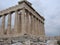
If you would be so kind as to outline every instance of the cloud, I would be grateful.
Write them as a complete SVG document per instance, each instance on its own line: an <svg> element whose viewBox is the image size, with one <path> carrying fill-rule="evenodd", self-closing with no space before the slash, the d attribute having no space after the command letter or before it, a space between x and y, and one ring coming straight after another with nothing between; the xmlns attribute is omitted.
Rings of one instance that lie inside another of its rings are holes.
<svg viewBox="0 0 60 45"><path fill-rule="evenodd" d="M46 15L46 23L45 28L46 26L46 32L50 32L45 34L49 35L47 34L56 35L60 35L60 10L59 6L60 7L57 3L58 6L56 6L54 10L52 11L54 12L48 13L49 15L50 16ZM47 19L47 17L48 17L48 18Z"/></svg>

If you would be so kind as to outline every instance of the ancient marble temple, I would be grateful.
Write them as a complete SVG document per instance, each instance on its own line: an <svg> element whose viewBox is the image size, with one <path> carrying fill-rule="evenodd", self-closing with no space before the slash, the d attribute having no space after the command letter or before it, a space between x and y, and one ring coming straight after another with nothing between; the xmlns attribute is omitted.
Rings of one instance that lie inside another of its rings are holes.
<svg viewBox="0 0 60 45"><path fill-rule="evenodd" d="M0 38L4 38L13 37L18 37L24 35L37 36L35 37L45 36L44 25L44 19L45 21L44 17L43 17L37 12L35 10L32 6L32 4L26 0L21 0L23 1L18 2L18 5L16 5L7 9L0 11Z"/></svg>

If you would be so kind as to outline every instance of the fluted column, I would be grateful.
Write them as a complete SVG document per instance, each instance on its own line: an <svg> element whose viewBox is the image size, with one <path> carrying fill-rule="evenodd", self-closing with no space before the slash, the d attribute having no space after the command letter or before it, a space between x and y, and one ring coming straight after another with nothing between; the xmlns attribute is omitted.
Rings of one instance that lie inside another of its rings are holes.
<svg viewBox="0 0 60 45"><path fill-rule="evenodd" d="M8 28L7 33L8 35L11 34L11 13L9 13L8 16Z"/></svg>
<svg viewBox="0 0 60 45"><path fill-rule="evenodd" d="M39 35L41 35L41 22L39 20L39 28L40 26L39 31Z"/></svg>
<svg viewBox="0 0 60 45"><path fill-rule="evenodd" d="M45 35L44 26L44 25L45 24L41 23L42 28L41 26L42 31L41 29L42 35Z"/></svg>
<svg viewBox="0 0 60 45"><path fill-rule="evenodd" d="M18 11L15 11L15 31L14 29L16 35L18 28Z"/></svg>
<svg viewBox="0 0 60 45"><path fill-rule="evenodd" d="M43 26L41 21L41 35L43 35Z"/></svg>
<svg viewBox="0 0 60 45"><path fill-rule="evenodd" d="M21 14L18 14L18 33L21 33ZM21 12L20 11L20 13L21 13Z"/></svg>
<svg viewBox="0 0 60 45"><path fill-rule="evenodd" d="M29 16L27 11L24 13L26 13L25 16L25 29L28 35L29 33Z"/></svg>
<svg viewBox="0 0 60 45"><path fill-rule="evenodd" d="M42 24L40 20L39 22L40 29L39 33L40 31L40 37L42 34Z"/></svg>
<svg viewBox="0 0 60 45"><path fill-rule="evenodd" d="M40 32L41 30L41 36L43 34L42 29L42 22L41 24L41 28Z"/></svg>
<svg viewBox="0 0 60 45"><path fill-rule="evenodd" d="M25 34L26 32L25 27L26 29L25 24L26 26L25 19L25 9L20 10L23 12L21 12L22 16L21 14L22 26L22 34Z"/></svg>
<svg viewBox="0 0 60 45"><path fill-rule="evenodd" d="M45 37L45 26L44 28L45 25L43 23L43 34Z"/></svg>
<svg viewBox="0 0 60 45"><path fill-rule="evenodd" d="M36 29L37 27L36 32L37 37L38 35L38 19L36 19Z"/></svg>
<svg viewBox="0 0 60 45"><path fill-rule="evenodd" d="M41 31L40 29L41 33L42 34L40 34L42 38L43 41L44 39L45 33L44 29L44 25L41 21Z"/></svg>
<svg viewBox="0 0 60 45"><path fill-rule="evenodd" d="M31 14L31 34L33 34L33 16Z"/></svg>
<svg viewBox="0 0 60 45"><path fill-rule="evenodd" d="M2 19L2 36L4 34L5 26L5 16L3 14Z"/></svg>
<svg viewBox="0 0 60 45"><path fill-rule="evenodd" d="M32 32L34 36L35 34L35 23L34 16L32 16L33 20L32 18L33 22L31 23L33 24L32 29L33 27L33 31Z"/></svg>
<svg viewBox="0 0 60 45"><path fill-rule="evenodd" d="M28 25L29 31L28 29L30 35L31 29L31 15L29 13L28 17L29 15L29 25L28 23L29 27Z"/></svg>
<svg viewBox="0 0 60 45"><path fill-rule="evenodd" d="M32 31L31 26L32 22L31 13L30 16L30 34L32 34Z"/></svg>
<svg viewBox="0 0 60 45"><path fill-rule="evenodd" d="M32 33L32 14L30 15L31 19L31 21L30 28L31 26L30 33L31 35Z"/></svg>
<svg viewBox="0 0 60 45"><path fill-rule="evenodd" d="M37 21L35 16L34 18L34 23L35 27L34 30L34 34L37 35Z"/></svg>
<svg viewBox="0 0 60 45"><path fill-rule="evenodd" d="M40 28L39 23L39 19L38 21L38 34L40 37L40 31L39 33Z"/></svg>
<svg viewBox="0 0 60 45"><path fill-rule="evenodd" d="M40 28L39 24L39 20L37 20L37 26L38 30L37 28L38 33L37 33L39 37L39 28Z"/></svg>

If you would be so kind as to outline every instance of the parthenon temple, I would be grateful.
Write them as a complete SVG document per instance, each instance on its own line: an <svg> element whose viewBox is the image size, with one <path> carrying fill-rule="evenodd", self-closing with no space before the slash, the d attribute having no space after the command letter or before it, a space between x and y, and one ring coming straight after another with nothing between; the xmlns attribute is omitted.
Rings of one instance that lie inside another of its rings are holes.
<svg viewBox="0 0 60 45"><path fill-rule="evenodd" d="M32 4L29 2L25 0L18 2L18 5L11 7L5 10L0 11L0 35L3 36L15 36L27 34L30 35L37 35L35 36L45 35L44 26L44 18L32 8Z"/></svg>
<svg viewBox="0 0 60 45"><path fill-rule="evenodd" d="M20 0L18 3L18 5L13 6L4 10L0 11L0 45L46 45L47 43L46 44L47 40L52 39L50 40L54 40L55 39L60 40L60 37L46 37L45 33L44 22L45 20L43 16L42 16L35 10L30 2L26 0ZM56 42L55 45L56 45L57 42L55 41ZM54 43L54 42L53 41L53 43ZM49 44L50 44L50 43L49 42Z"/></svg>

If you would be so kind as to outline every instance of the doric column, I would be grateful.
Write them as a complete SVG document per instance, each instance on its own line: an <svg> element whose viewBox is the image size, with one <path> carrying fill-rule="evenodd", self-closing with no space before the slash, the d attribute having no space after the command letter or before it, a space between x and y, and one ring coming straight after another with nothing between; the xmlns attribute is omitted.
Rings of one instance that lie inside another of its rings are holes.
<svg viewBox="0 0 60 45"><path fill-rule="evenodd" d="M18 28L18 11L15 11L15 29L14 27L15 31L14 29L16 35Z"/></svg>
<svg viewBox="0 0 60 45"><path fill-rule="evenodd" d="M41 30L41 36L43 34L42 29L42 22L41 24L41 28L40 32Z"/></svg>
<svg viewBox="0 0 60 45"><path fill-rule="evenodd" d="M41 23L42 28L41 32L42 30L42 35L45 35L44 26L44 25L45 24Z"/></svg>
<svg viewBox="0 0 60 45"><path fill-rule="evenodd" d="M32 14L30 14L30 34L32 34L32 24L33 26L32 21L33 23L32 18Z"/></svg>
<svg viewBox="0 0 60 45"><path fill-rule="evenodd" d="M31 23L30 26L31 24L30 28L31 26L30 33L31 35L32 33L32 14L30 15L31 17Z"/></svg>
<svg viewBox="0 0 60 45"><path fill-rule="evenodd" d="M36 19L36 34L38 37L38 19Z"/></svg>
<svg viewBox="0 0 60 45"><path fill-rule="evenodd" d="M26 26L25 19L25 10L24 7L21 11L21 15L22 27L22 34L25 34L26 32L25 27L26 29L25 24Z"/></svg>
<svg viewBox="0 0 60 45"><path fill-rule="evenodd" d="M11 34L11 13L9 13L8 16L8 26L7 33L8 35Z"/></svg>
<svg viewBox="0 0 60 45"><path fill-rule="evenodd" d="M42 24L40 20L40 35L42 35Z"/></svg>
<svg viewBox="0 0 60 45"><path fill-rule="evenodd" d="M35 32L35 23L34 16L32 16L32 21L33 19L32 23L32 27L33 31L32 32L34 36Z"/></svg>
<svg viewBox="0 0 60 45"><path fill-rule="evenodd" d="M18 33L21 33L21 11L19 15L18 13Z"/></svg>
<svg viewBox="0 0 60 45"><path fill-rule="evenodd" d="M31 13L31 34L33 34L33 17Z"/></svg>
<svg viewBox="0 0 60 45"><path fill-rule="evenodd" d="M38 31L38 18L36 18L36 33L37 37L39 32Z"/></svg>
<svg viewBox="0 0 60 45"><path fill-rule="evenodd" d="M44 25L41 21L41 31L40 29L41 33L40 35L42 36L42 40L44 40L45 33L44 29Z"/></svg>
<svg viewBox="0 0 60 45"><path fill-rule="evenodd" d="M37 29L38 33L37 33L39 37L39 35L40 31L39 33L40 28L39 30L40 26L39 25L39 20L37 20Z"/></svg>
<svg viewBox="0 0 60 45"><path fill-rule="evenodd" d="M4 34L5 26L5 16L3 14L2 19L2 36Z"/></svg>
<svg viewBox="0 0 60 45"><path fill-rule="evenodd" d="M39 32L40 28L39 24L40 24L38 19L38 36L40 36L40 30Z"/></svg>
<svg viewBox="0 0 60 45"><path fill-rule="evenodd" d="M39 33L41 37L41 32L42 34L41 29L42 31L41 26L41 21L39 21L39 28L40 26L39 30L40 28Z"/></svg>
<svg viewBox="0 0 60 45"><path fill-rule="evenodd" d="M29 13L28 17L29 15L29 21L28 25L30 26L28 26L29 30L28 31L30 35L31 29L31 15Z"/></svg>
<svg viewBox="0 0 60 45"><path fill-rule="evenodd" d="M34 23L35 27L34 29L34 33L37 37L37 20L35 16L34 18Z"/></svg>
<svg viewBox="0 0 60 45"><path fill-rule="evenodd" d="M29 14L26 10L25 15L25 30L27 33L28 35L29 33Z"/></svg>
<svg viewBox="0 0 60 45"><path fill-rule="evenodd" d="M41 35L43 35L43 26L41 21Z"/></svg>
<svg viewBox="0 0 60 45"><path fill-rule="evenodd" d="M39 21L39 37L40 35L40 19Z"/></svg>

